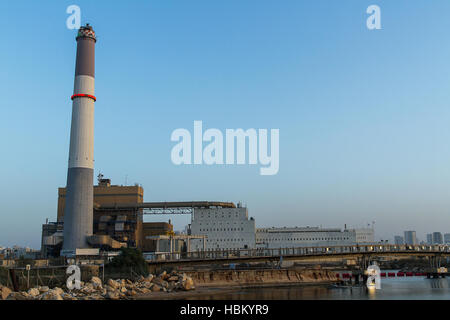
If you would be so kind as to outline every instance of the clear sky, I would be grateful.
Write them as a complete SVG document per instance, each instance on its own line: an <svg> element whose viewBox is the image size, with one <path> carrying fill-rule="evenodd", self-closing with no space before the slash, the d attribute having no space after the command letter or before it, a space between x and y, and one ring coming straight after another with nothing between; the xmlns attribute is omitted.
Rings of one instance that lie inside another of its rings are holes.
<svg viewBox="0 0 450 320"><path fill-rule="evenodd" d="M0 57L0 245L27 245L40 248L41 225L48 218L56 220L57 188L66 184L76 43L76 31L66 29L66 8L73 3L81 7L82 23L91 22L98 36L96 51L95 175L101 172L116 184L143 184L146 201L212 200L244 201L258 226L288 226L359 227L376 220L376 238L387 239L406 230L416 230L420 238L433 231L450 232L450 40L450 1L317 0L137 1L78 1L1 1L0 6L0 25L3 31ZM193 120L202 120L204 128L263 128L280 130L280 170L276 176L259 176L259 166L175 166L170 159L172 131L178 128L193 130ZM382 30L368 30L366 8L372 4L380 5ZM172 217L177 229L183 229L189 217Z"/></svg>

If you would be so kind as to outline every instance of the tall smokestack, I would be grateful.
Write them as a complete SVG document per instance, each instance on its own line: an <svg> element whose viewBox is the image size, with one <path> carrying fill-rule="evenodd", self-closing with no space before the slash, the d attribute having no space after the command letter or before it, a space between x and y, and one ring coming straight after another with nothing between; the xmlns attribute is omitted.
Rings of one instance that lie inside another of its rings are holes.
<svg viewBox="0 0 450 320"><path fill-rule="evenodd" d="M64 216L64 231L63 252L73 252L78 248L88 248L87 237L93 233L93 188L94 148L94 103L96 99L94 95L95 51L96 36L92 27L87 24L79 29L76 39L77 43L77 49L74 88L72 98L72 114L67 184L67 189Z"/></svg>

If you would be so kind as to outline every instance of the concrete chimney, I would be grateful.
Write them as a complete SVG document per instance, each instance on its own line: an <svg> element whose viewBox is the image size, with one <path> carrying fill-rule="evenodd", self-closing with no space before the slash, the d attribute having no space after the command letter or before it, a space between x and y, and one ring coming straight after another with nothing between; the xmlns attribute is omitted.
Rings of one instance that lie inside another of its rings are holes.
<svg viewBox="0 0 450 320"><path fill-rule="evenodd" d="M79 29L76 39L77 43L76 66L75 70L74 93L72 97L72 114L67 182L67 190L64 217L64 235L62 255L74 253L76 249L88 248L87 237L93 234L93 180L94 158L94 103L96 99L94 93L95 59L95 52L96 36L92 27L87 24Z"/></svg>

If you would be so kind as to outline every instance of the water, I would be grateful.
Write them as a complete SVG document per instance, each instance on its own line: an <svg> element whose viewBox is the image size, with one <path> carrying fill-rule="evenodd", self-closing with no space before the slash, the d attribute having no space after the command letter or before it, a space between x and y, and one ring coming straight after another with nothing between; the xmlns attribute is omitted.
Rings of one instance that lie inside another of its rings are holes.
<svg viewBox="0 0 450 320"><path fill-rule="evenodd" d="M382 278L380 290L368 290L365 286L348 288L336 288L325 285L303 286L276 287L254 288L242 289L238 292L226 293L221 293L197 297L194 299L201 299L248 300L298 300L309 299L313 300L317 299L328 300L394 300L399 299L414 300L418 299L427 300L450 300L450 279L445 278L433 279L426 279L426 277L403 277L401 278Z"/></svg>

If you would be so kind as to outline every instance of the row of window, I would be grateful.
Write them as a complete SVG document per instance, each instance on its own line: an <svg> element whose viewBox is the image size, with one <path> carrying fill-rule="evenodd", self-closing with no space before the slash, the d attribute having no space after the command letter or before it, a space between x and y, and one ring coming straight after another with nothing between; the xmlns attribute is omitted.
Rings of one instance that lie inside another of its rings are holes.
<svg viewBox="0 0 450 320"><path fill-rule="evenodd" d="M200 232L215 231L242 231L245 229L241 228L213 228L211 229L200 229Z"/></svg>
<svg viewBox="0 0 450 320"><path fill-rule="evenodd" d="M217 241L224 242L230 242L234 241L235 242L240 241L244 241L244 239L231 239L228 238L224 239L209 239L205 240L208 242L213 242Z"/></svg>
<svg viewBox="0 0 450 320"><path fill-rule="evenodd" d="M227 222L227 225L234 224L238 224L238 222L234 222L234 223ZM217 222L217 225L221 225L223 224L221 222L219 222L218 224ZM209 226L209 223L205 223L204 225ZM244 222L241 222L240 225L244 225ZM216 223L211 223L211 225L216 225L216 224ZM202 224L203 223L199 223L200 227ZM226 223L223 223L224 224Z"/></svg>
<svg viewBox="0 0 450 320"><path fill-rule="evenodd" d="M349 240L349 238L347 237L345 238L294 238L276 239L266 238L260 240L273 241L334 241Z"/></svg>
<svg viewBox="0 0 450 320"><path fill-rule="evenodd" d="M201 214L200 213L200 218L211 218L211 216L209 213L208 216ZM216 214L212 217L217 218L218 216L218 215ZM232 215L230 214L228 214L228 218L231 218ZM223 218L225 218L225 216L223 213L221 216ZM233 216L237 217L240 215L236 214ZM219 218L220 216L219 214L219 216Z"/></svg>
<svg viewBox="0 0 450 320"><path fill-rule="evenodd" d="M218 245L216 246L218 247L213 248L215 247L210 248L206 248L206 251L210 251L225 250L235 250L244 249L248 249L248 245L244 245L244 247L243 248L239 247L225 247L223 248ZM199 247L195 249L203 249Z"/></svg>

